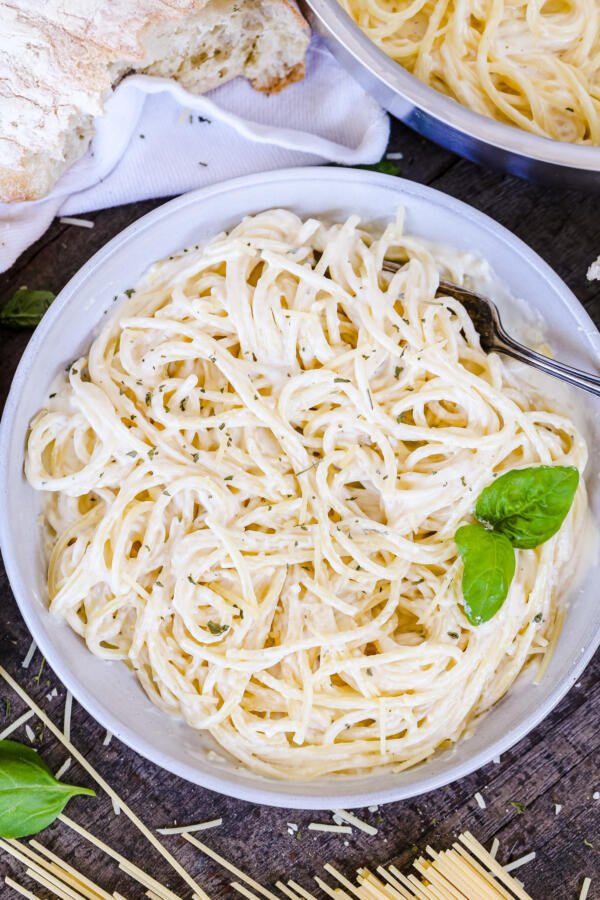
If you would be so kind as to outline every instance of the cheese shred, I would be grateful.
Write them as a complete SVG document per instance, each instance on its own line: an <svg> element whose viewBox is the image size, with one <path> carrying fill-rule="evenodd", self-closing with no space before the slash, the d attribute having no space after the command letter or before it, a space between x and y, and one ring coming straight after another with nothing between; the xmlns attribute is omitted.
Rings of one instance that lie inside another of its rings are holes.
<svg viewBox="0 0 600 900"><path fill-rule="evenodd" d="M22 668L27 669L29 666L37 649L36 642L32 640L28 650L22 662Z"/></svg>
<svg viewBox="0 0 600 900"><path fill-rule="evenodd" d="M528 853L505 865L504 868L505 872L509 872L522 866L535 859L536 855L536 851L533 851Z"/></svg>
<svg viewBox="0 0 600 900"><path fill-rule="evenodd" d="M350 825L367 834L373 836L378 833L378 829L372 826L358 818L353 814L345 810L337 809L333 813L340 818L348 822Z"/></svg>

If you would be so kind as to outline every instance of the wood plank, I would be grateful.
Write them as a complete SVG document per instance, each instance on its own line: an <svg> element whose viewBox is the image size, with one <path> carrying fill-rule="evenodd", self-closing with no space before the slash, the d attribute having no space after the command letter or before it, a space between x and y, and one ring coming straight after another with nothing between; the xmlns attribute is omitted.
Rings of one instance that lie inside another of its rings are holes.
<svg viewBox="0 0 600 900"><path fill-rule="evenodd" d="M378 835L339 835L308 831L311 820L328 821L327 814L261 807L223 797L187 783L149 763L113 739L108 748L102 745L104 731L75 703L71 731L77 745L151 827L223 818L223 826L206 834L206 842L267 886L292 877L314 893L314 877L327 859L349 877L357 867L392 861L402 868L428 843L440 849L451 844L460 830L467 829L489 844L498 835L502 863L535 848L538 857L517 873L536 898L559 900L576 897L585 874L593 878L592 894L600 884L600 803L591 797L600 787L597 758L600 750L600 658L598 653L579 682L545 721L502 758L459 782L419 798L389 805L377 812L359 811L360 817L378 827ZM404 154L398 164L404 177L431 185L468 202L502 222L550 262L600 324L600 285L586 282L586 268L600 252L599 198L585 192L562 191L528 184L513 177L483 170L434 145L395 122L388 150ZM85 215L96 223L91 231L55 222L43 238L26 251L10 272L0 275L0 304L21 284L58 291L88 258L116 233L162 202L158 199ZM30 640L11 593L4 570L0 566L0 602L2 606L0 657L6 667L59 723L66 693L47 666L39 675L41 659L38 652L27 671L20 668ZM104 799L76 798L69 807L69 814L174 890L188 896L170 868ZM111 891L116 889L129 898L144 896L104 856L61 825L53 825L39 840ZM222 871L179 837L164 837L165 842L214 899L233 896ZM30 333L1 330L2 360L0 367L0 406L4 403L12 376ZM0 730L24 710L0 684ZM64 751L45 735L38 732L40 750L55 770L65 761ZM0 857L0 875L10 872L20 880L19 866ZM85 774L72 764L67 780L86 783ZM484 795L488 808L480 810L473 798L477 790ZM298 823L298 836L288 835L287 822ZM510 801L526 804L521 816ZM59 690L57 698L45 699L54 686ZM560 815L555 815L554 802L562 804Z"/></svg>

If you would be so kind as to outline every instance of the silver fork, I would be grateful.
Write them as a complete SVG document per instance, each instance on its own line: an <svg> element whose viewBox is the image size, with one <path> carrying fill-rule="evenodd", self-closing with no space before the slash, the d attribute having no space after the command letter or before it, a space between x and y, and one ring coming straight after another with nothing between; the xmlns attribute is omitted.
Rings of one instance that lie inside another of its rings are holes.
<svg viewBox="0 0 600 900"><path fill-rule="evenodd" d="M475 292L440 279L438 292L455 298L464 306L479 335L482 348L487 353L494 351L502 353L600 397L600 376L585 372L563 363L546 357L514 340L504 329L497 307L491 300L480 295ZM382 268L389 272L396 272L403 264L385 259Z"/></svg>

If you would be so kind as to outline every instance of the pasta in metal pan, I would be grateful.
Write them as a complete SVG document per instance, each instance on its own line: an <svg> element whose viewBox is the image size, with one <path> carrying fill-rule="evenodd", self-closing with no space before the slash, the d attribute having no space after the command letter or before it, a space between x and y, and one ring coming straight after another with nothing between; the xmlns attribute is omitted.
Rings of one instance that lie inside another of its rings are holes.
<svg viewBox="0 0 600 900"><path fill-rule="evenodd" d="M422 0L340 0L341 4L377 46L422 81L479 113L539 135L561 141L600 145L600 7L597 0Z"/></svg>
<svg viewBox="0 0 600 900"><path fill-rule="evenodd" d="M157 706L210 733L220 746L255 771L274 778L305 778L414 765L457 739L504 694L529 660L542 660L558 634L565 604L563 593L578 552L587 505L583 479L563 528L537 550L518 550L517 568L505 603L492 620L476 627L464 615L455 530L472 519L474 500L495 475L523 465L559 463L584 471L588 449L572 421L541 398L514 366L482 351L472 322L456 299L436 295L440 273L457 283L475 283L486 274L486 265L469 254L431 245L404 232L401 216L378 234L361 226L357 216L333 225L278 209L247 218L230 232L156 264L107 321L85 356L74 362L30 427L25 472L33 487L44 492L50 610L73 627L95 655L127 662ZM381 272L384 254L404 262L394 276Z"/></svg>

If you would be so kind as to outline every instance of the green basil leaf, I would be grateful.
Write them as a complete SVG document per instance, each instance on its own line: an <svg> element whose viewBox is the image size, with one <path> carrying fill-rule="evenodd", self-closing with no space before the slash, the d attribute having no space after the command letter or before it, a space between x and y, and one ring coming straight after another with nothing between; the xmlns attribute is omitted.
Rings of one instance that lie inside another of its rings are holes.
<svg viewBox="0 0 600 900"><path fill-rule="evenodd" d="M501 476L481 492L476 504L475 514L478 519L493 526L494 530L506 535L514 547L526 549L535 548L549 539L559 530L571 506L579 481L579 471L574 467L540 466L512 470Z"/></svg>
<svg viewBox="0 0 600 900"><path fill-rule="evenodd" d="M397 176L401 175L401 170L399 166L391 160L384 159L379 162L374 164L357 165L356 168L374 171L386 174Z"/></svg>
<svg viewBox="0 0 600 900"><path fill-rule="evenodd" d="M93 790L69 785L57 780L46 764L33 748L11 740L1 740L0 745L0 838L19 838L38 833L52 823L62 811L69 800L76 795L96 795Z"/></svg>
<svg viewBox="0 0 600 900"><path fill-rule="evenodd" d="M455 541L462 559L464 567L462 581L462 589L466 616L471 624L478 625L491 619L501 607L505 600L515 571L515 552L508 538L502 535L476 524L460 527L455 535Z"/></svg>
<svg viewBox="0 0 600 900"><path fill-rule="evenodd" d="M38 290L29 290L26 286L18 289L0 310L0 325L15 328L32 328L37 325L55 298L55 294L50 291Z"/></svg>

